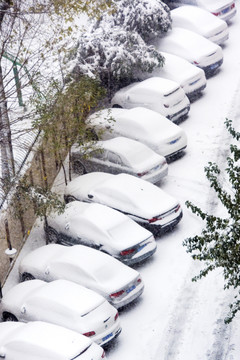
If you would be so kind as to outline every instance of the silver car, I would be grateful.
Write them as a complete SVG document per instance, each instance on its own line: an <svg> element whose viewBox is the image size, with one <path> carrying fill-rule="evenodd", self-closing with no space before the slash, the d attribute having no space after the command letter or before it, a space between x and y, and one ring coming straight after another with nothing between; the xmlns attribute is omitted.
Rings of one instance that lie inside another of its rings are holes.
<svg viewBox="0 0 240 360"><path fill-rule="evenodd" d="M146 145L137 141L124 137L117 137L112 139L97 142L94 149L89 149L85 153L83 148L76 146L72 147L72 164L74 172L81 174L97 171L101 171L114 174L125 173L136 176L142 179L155 183L159 182L162 178L166 176L168 172L168 165L165 157L156 153Z"/></svg>

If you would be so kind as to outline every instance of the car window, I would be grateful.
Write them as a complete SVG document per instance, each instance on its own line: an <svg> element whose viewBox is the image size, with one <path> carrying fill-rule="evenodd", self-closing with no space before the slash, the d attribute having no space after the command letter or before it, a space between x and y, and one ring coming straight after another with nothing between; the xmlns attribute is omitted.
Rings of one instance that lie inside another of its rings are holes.
<svg viewBox="0 0 240 360"><path fill-rule="evenodd" d="M123 165L121 158L116 154L110 151L109 151L107 155L107 157L108 161L109 161L115 164Z"/></svg>
<svg viewBox="0 0 240 360"><path fill-rule="evenodd" d="M94 158L98 159L103 160L106 158L106 152L102 149L97 149L99 150L95 150L90 153L90 158Z"/></svg>

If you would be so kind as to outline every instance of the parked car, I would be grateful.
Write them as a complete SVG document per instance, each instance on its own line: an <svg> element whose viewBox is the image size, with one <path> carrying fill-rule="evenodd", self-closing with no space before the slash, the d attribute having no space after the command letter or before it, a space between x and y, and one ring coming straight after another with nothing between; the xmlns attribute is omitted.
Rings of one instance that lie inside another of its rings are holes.
<svg viewBox="0 0 240 360"><path fill-rule="evenodd" d="M223 20L228 21L236 14L236 11L235 0L166 0L165 2L171 9L179 6L186 5L192 5L197 6L206 10L210 12L214 15L218 17Z"/></svg>
<svg viewBox="0 0 240 360"><path fill-rule="evenodd" d="M195 6L186 5L177 8L171 11L171 15L173 27L178 27L193 31L200 35L217 44L221 44L226 41L229 37L229 32L227 23L223 20L215 16L209 12L201 8Z"/></svg>
<svg viewBox="0 0 240 360"><path fill-rule="evenodd" d="M205 76L205 72L201 69L193 65L186 60L178 56L168 53L161 51L161 54L164 58L164 63L163 67L157 68L151 73L147 72L142 72L138 71L135 75L138 79L143 80L153 76L156 77L160 77L175 81L180 84L188 98L191 100L199 96L205 88L207 84L207 81Z"/></svg>
<svg viewBox="0 0 240 360"><path fill-rule="evenodd" d="M27 323L19 322L4 322L0 323L0 358L11 360L64 360L68 359L85 360L99 360L106 359L105 352L100 346L93 342L87 337L76 332L57 325L39 321L32 321Z"/></svg>
<svg viewBox="0 0 240 360"><path fill-rule="evenodd" d="M158 39L155 45L158 51L164 51L181 57L204 70L207 77L214 75L223 63L223 52L220 46L193 32L179 27L173 27L172 30L162 37Z"/></svg>
<svg viewBox="0 0 240 360"><path fill-rule="evenodd" d="M106 344L120 334L121 330L119 319L118 312L109 302L100 295L91 290L73 282L61 279L48 283L44 281L35 279L15 285L3 297L0 305L2 321L19 321L26 322L39 320L62 326L91 338L91 340L100 345ZM45 273L49 271L46 267Z"/></svg>
<svg viewBox="0 0 240 360"><path fill-rule="evenodd" d="M169 119L174 122L178 122L187 117L190 107L190 102L180 85L172 80L156 77L152 77L140 82L136 82L123 88L116 92L111 101L111 107L119 107L129 109L141 106L158 112Z"/></svg>
<svg viewBox="0 0 240 360"><path fill-rule="evenodd" d="M127 265L131 265L142 261L153 255L156 250L156 242L151 232L140 226L127 216L115 210L103 205L95 203L86 203L78 201L68 203L63 214L52 213L48 218L48 226L45 230L48 237L49 242L54 243L60 243L64 245L71 245L80 244L92 247L100 250L108 254L113 256Z"/></svg>
<svg viewBox="0 0 240 360"><path fill-rule="evenodd" d="M137 271L125 265L116 259L102 252L83 245L76 245L68 247L58 244L50 244L41 247L28 254L20 263L19 268L20 279L23 281L33 279L38 279L46 281L52 281L58 279L65 279L76 283L97 292L109 301L113 305L118 309L130 303L139 297L142 293L144 288L144 284L140 275Z"/></svg>
<svg viewBox="0 0 240 360"><path fill-rule="evenodd" d="M132 139L137 140L151 148L155 152L167 158L167 160L172 159L182 154L187 145L187 137L185 132L177 125L173 123L165 117L154 111L141 107L130 109L105 109L95 113L88 118L88 125L94 132L97 137L100 134L104 140L120 136L124 136ZM114 122L110 120L114 118Z"/></svg>
<svg viewBox="0 0 240 360"><path fill-rule="evenodd" d="M178 223L182 217L182 211L179 202L174 198L166 193L158 187L148 182L127 174L122 174L114 175L101 172L94 172L77 177L68 184L65 189L65 200L68 202L74 200L78 200L88 202L100 203L120 211L129 216L134 220L148 229L156 235L158 235L173 228Z"/></svg>
<svg viewBox="0 0 240 360"><path fill-rule="evenodd" d="M151 182L156 183L168 174L168 164L164 156L158 154L148 147L138 141L123 137L117 137L112 139L97 142L94 147L85 151L84 147L73 146L71 151L72 165L74 172L81 174L97 171L105 171L114 174L123 173L127 173Z"/></svg>

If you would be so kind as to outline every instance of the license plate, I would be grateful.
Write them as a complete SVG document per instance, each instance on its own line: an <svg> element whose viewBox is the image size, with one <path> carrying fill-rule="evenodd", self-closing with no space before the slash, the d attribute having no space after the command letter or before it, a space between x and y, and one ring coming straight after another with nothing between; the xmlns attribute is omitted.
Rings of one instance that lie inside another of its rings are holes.
<svg viewBox="0 0 240 360"><path fill-rule="evenodd" d="M218 67L218 64L214 64L209 67L212 69L214 69Z"/></svg>
<svg viewBox="0 0 240 360"><path fill-rule="evenodd" d="M113 335L113 333L111 333L102 338L102 340L103 342L112 337Z"/></svg>
<svg viewBox="0 0 240 360"><path fill-rule="evenodd" d="M144 244L137 249L137 252L141 251L145 246L147 246L148 243Z"/></svg>
<svg viewBox="0 0 240 360"><path fill-rule="evenodd" d="M136 287L137 286L133 285L128 289L127 288L126 292L129 293L135 289Z"/></svg>
<svg viewBox="0 0 240 360"><path fill-rule="evenodd" d="M229 7L227 8L223 10L222 9L222 14L224 14L228 12L229 11Z"/></svg>
<svg viewBox="0 0 240 360"><path fill-rule="evenodd" d="M175 144L178 140L179 142L180 137L177 138L169 142L169 144Z"/></svg>

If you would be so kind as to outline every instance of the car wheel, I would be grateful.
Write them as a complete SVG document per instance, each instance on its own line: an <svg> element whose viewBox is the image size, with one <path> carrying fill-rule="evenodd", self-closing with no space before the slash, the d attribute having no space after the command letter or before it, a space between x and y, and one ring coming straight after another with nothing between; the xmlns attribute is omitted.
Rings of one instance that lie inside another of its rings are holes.
<svg viewBox="0 0 240 360"><path fill-rule="evenodd" d="M86 130L86 132L87 140L98 141L99 139L99 138L95 130L90 128Z"/></svg>
<svg viewBox="0 0 240 360"><path fill-rule="evenodd" d="M123 107L117 104L115 104L111 107L114 108L121 108Z"/></svg>
<svg viewBox="0 0 240 360"><path fill-rule="evenodd" d="M86 174L86 170L83 164L78 160L77 160L73 162L73 168L74 172L79 174L80 175Z"/></svg>
<svg viewBox="0 0 240 360"><path fill-rule="evenodd" d="M64 195L64 199L66 203L73 202L71 201L76 201L76 198L74 196L68 195Z"/></svg>
<svg viewBox="0 0 240 360"><path fill-rule="evenodd" d="M13 314L6 312L4 312L2 318L3 316L3 321L13 321L17 322L18 320Z"/></svg>
<svg viewBox="0 0 240 360"><path fill-rule="evenodd" d="M22 282L35 279L34 276L28 273L23 273L21 277L21 280Z"/></svg>
<svg viewBox="0 0 240 360"><path fill-rule="evenodd" d="M53 243L57 243L58 241L58 234L53 228L49 227L48 228L46 231L46 234L48 238L48 242L49 244Z"/></svg>

